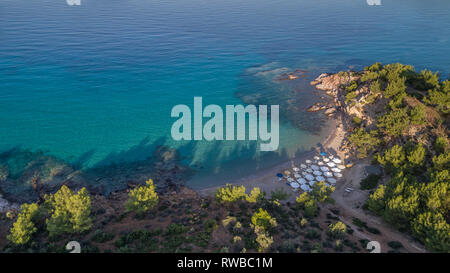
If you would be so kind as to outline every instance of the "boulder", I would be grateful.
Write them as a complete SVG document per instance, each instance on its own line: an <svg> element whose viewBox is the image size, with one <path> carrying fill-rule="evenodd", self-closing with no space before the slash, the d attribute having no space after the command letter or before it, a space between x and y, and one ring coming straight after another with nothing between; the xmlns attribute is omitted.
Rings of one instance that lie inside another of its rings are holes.
<svg viewBox="0 0 450 273"><path fill-rule="evenodd" d="M336 111L336 108L334 107L330 107L332 108L328 108L324 113L325 115L329 116L333 115Z"/></svg>

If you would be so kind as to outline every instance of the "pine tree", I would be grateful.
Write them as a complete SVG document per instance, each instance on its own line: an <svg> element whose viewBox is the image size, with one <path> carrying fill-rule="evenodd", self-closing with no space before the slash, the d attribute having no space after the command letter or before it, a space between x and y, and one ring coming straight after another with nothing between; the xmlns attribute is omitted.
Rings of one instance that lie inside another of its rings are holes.
<svg viewBox="0 0 450 273"><path fill-rule="evenodd" d="M368 153L374 150L380 143L379 137L378 136L378 132L375 130L370 131L370 133L366 132L363 128L356 128L352 133L349 138L350 143L355 147L358 153L357 156L359 158L363 158L367 157Z"/></svg>
<svg viewBox="0 0 450 273"><path fill-rule="evenodd" d="M426 150L423 146L423 145L419 143L414 148L408 155L407 158L409 162L412 166L413 168L422 167L424 164L424 162L426 154Z"/></svg>
<svg viewBox="0 0 450 273"><path fill-rule="evenodd" d="M384 202L385 196L385 191L386 187L384 185L380 185L375 191L373 194L371 194L366 202L367 206L368 209L373 212L379 215L384 211L385 205L385 200Z"/></svg>
<svg viewBox="0 0 450 273"><path fill-rule="evenodd" d="M387 150L385 152L383 156L378 156L378 162L386 167L388 172L392 174L394 174L399 171L401 171L403 166L405 162L405 153L402 146L396 145L394 145L394 146Z"/></svg>
<svg viewBox="0 0 450 273"><path fill-rule="evenodd" d="M54 195L46 195L45 200L45 206L49 209L50 217L47 221L47 229L49 232L50 237L57 236L66 233L70 234L75 233L81 233L90 229L92 225L91 210L91 200L87 190L83 188L77 193L75 193L66 186L64 184Z"/></svg>
<svg viewBox="0 0 450 273"><path fill-rule="evenodd" d="M246 198L247 202L252 203L256 203L260 201L264 196L264 195L261 191L259 187L254 187L256 188L253 188L250 194L246 196Z"/></svg>
<svg viewBox="0 0 450 273"><path fill-rule="evenodd" d="M25 204L21 205L21 210L18 216L16 221L11 229L10 233L7 237L11 242L17 245L23 245L28 243L31 239L33 235L37 230L36 225L32 222L38 213L39 207L35 202L30 204Z"/></svg>
<svg viewBox="0 0 450 273"><path fill-rule="evenodd" d="M251 219L251 223L255 226L262 228L267 231L274 227L278 226L277 225L276 219L270 216L270 214L266 211L261 208L256 212L254 213Z"/></svg>
<svg viewBox="0 0 450 273"><path fill-rule="evenodd" d="M389 112L382 116L378 120L377 126L383 129L386 134L391 137L398 137L402 135L409 127L410 121L407 111L403 108L399 109L396 109Z"/></svg>
<svg viewBox="0 0 450 273"><path fill-rule="evenodd" d="M343 222L339 221L337 222L329 225L328 228L328 233L331 237L336 238L342 238L345 234L347 230L347 227Z"/></svg>
<svg viewBox="0 0 450 273"><path fill-rule="evenodd" d="M415 218L411 225L413 233L430 249L437 251L446 253L450 252L450 225L446 221L444 217L441 213L435 212L424 212Z"/></svg>
<svg viewBox="0 0 450 273"><path fill-rule="evenodd" d="M152 209L157 205L159 198L155 190L156 188L154 184L152 178L151 180L146 181L146 185L137 187L129 192L129 198L126 204L127 211L134 211L138 213L142 213Z"/></svg>

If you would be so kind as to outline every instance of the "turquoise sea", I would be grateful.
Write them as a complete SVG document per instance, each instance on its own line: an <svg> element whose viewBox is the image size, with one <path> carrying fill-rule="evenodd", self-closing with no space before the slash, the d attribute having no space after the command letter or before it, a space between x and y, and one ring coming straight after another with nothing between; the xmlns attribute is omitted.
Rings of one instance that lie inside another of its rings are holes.
<svg viewBox="0 0 450 273"><path fill-rule="evenodd" d="M365 0L153 0L81 0L80 6L70 6L63 0L0 0L0 152L16 148L43 152L84 168L141 160L150 157L156 146L164 144L179 149L184 162L197 172L189 182L192 187L212 186L277 163L310 149L327 136L327 119L321 114L308 114L304 110L322 96L308 85L310 81L322 72L333 72L345 69L359 69L376 61L387 63L400 62L414 65L419 70L426 68L441 72L443 79L450 74L450 0L381 0L380 6L369 6ZM280 147L277 152L260 152L255 142L174 142L169 135L174 119L170 117L171 108L178 104L193 105L193 96L202 96L204 104L279 104L281 116ZM306 70L303 77L294 81L278 81L280 75L297 69Z"/></svg>

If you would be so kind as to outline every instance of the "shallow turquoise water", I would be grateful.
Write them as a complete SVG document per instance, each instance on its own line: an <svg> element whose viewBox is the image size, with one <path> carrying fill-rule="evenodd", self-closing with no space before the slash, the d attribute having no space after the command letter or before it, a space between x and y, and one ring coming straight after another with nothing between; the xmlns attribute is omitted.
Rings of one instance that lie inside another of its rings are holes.
<svg viewBox="0 0 450 273"><path fill-rule="evenodd" d="M82 0L81 6L69 6L63 1L1 0L0 6L0 150L20 147L39 150L87 167L114 162L139 160L150 156L152 148L161 143L180 148L185 162L198 170L197 187L210 184L222 177L237 177L309 149L325 137L326 133L319 130L326 123L321 115L306 115L303 110L319 98L308 85L309 80L320 73L353 67L357 69L376 61L410 63L418 70L426 67L441 72L445 78L450 72L450 0L412 0L382 1L382 6L369 6L364 0L292 0L288 1L258 0L182 0L156 1ZM280 105L283 120L279 153L259 153L255 143L241 142L226 143L222 142L176 143L170 139L171 109L176 104L192 104L194 96L202 96L205 104L240 104L244 95L259 102ZM309 70L308 77L295 81L277 82L273 80L279 68ZM298 117L293 120L294 109L299 111ZM274 73L260 73L270 70Z"/></svg>

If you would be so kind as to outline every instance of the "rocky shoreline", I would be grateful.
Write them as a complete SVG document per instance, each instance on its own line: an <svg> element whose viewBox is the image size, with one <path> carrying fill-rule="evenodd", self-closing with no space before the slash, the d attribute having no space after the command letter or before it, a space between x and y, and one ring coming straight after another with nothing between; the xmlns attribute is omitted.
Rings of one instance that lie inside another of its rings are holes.
<svg viewBox="0 0 450 273"><path fill-rule="evenodd" d="M319 90L323 91L332 99L332 103L318 103L318 105L314 105L307 110L312 111L318 111L325 110L324 114L328 116L333 116L338 112L342 113L347 120L347 124L351 124L351 119L355 118L360 119L360 123L366 127L371 127L375 122L374 118L377 112L382 112L388 100L384 99L376 99L381 95L370 91L370 87L366 84L359 86L355 86L353 91L346 90L351 84L357 82L367 72L365 71L358 72L350 71L343 71L335 74L330 74L324 73L320 75L313 81L310 84ZM348 96L350 92L353 97L349 98Z"/></svg>
<svg viewBox="0 0 450 273"><path fill-rule="evenodd" d="M112 193L126 190L137 185L145 183L149 178L153 179L159 193L178 191L184 186L187 179L194 171L182 164L177 151L165 146L158 146L148 159L136 162L115 164L85 169L80 168L66 162L39 152L34 152L22 150L12 150L0 155L1 174L0 179L0 212L18 208L17 204L35 202L43 199L45 194L53 193L64 184L75 190L86 187L91 194L108 196ZM22 166L19 172L16 165ZM13 166L10 162L17 163Z"/></svg>

